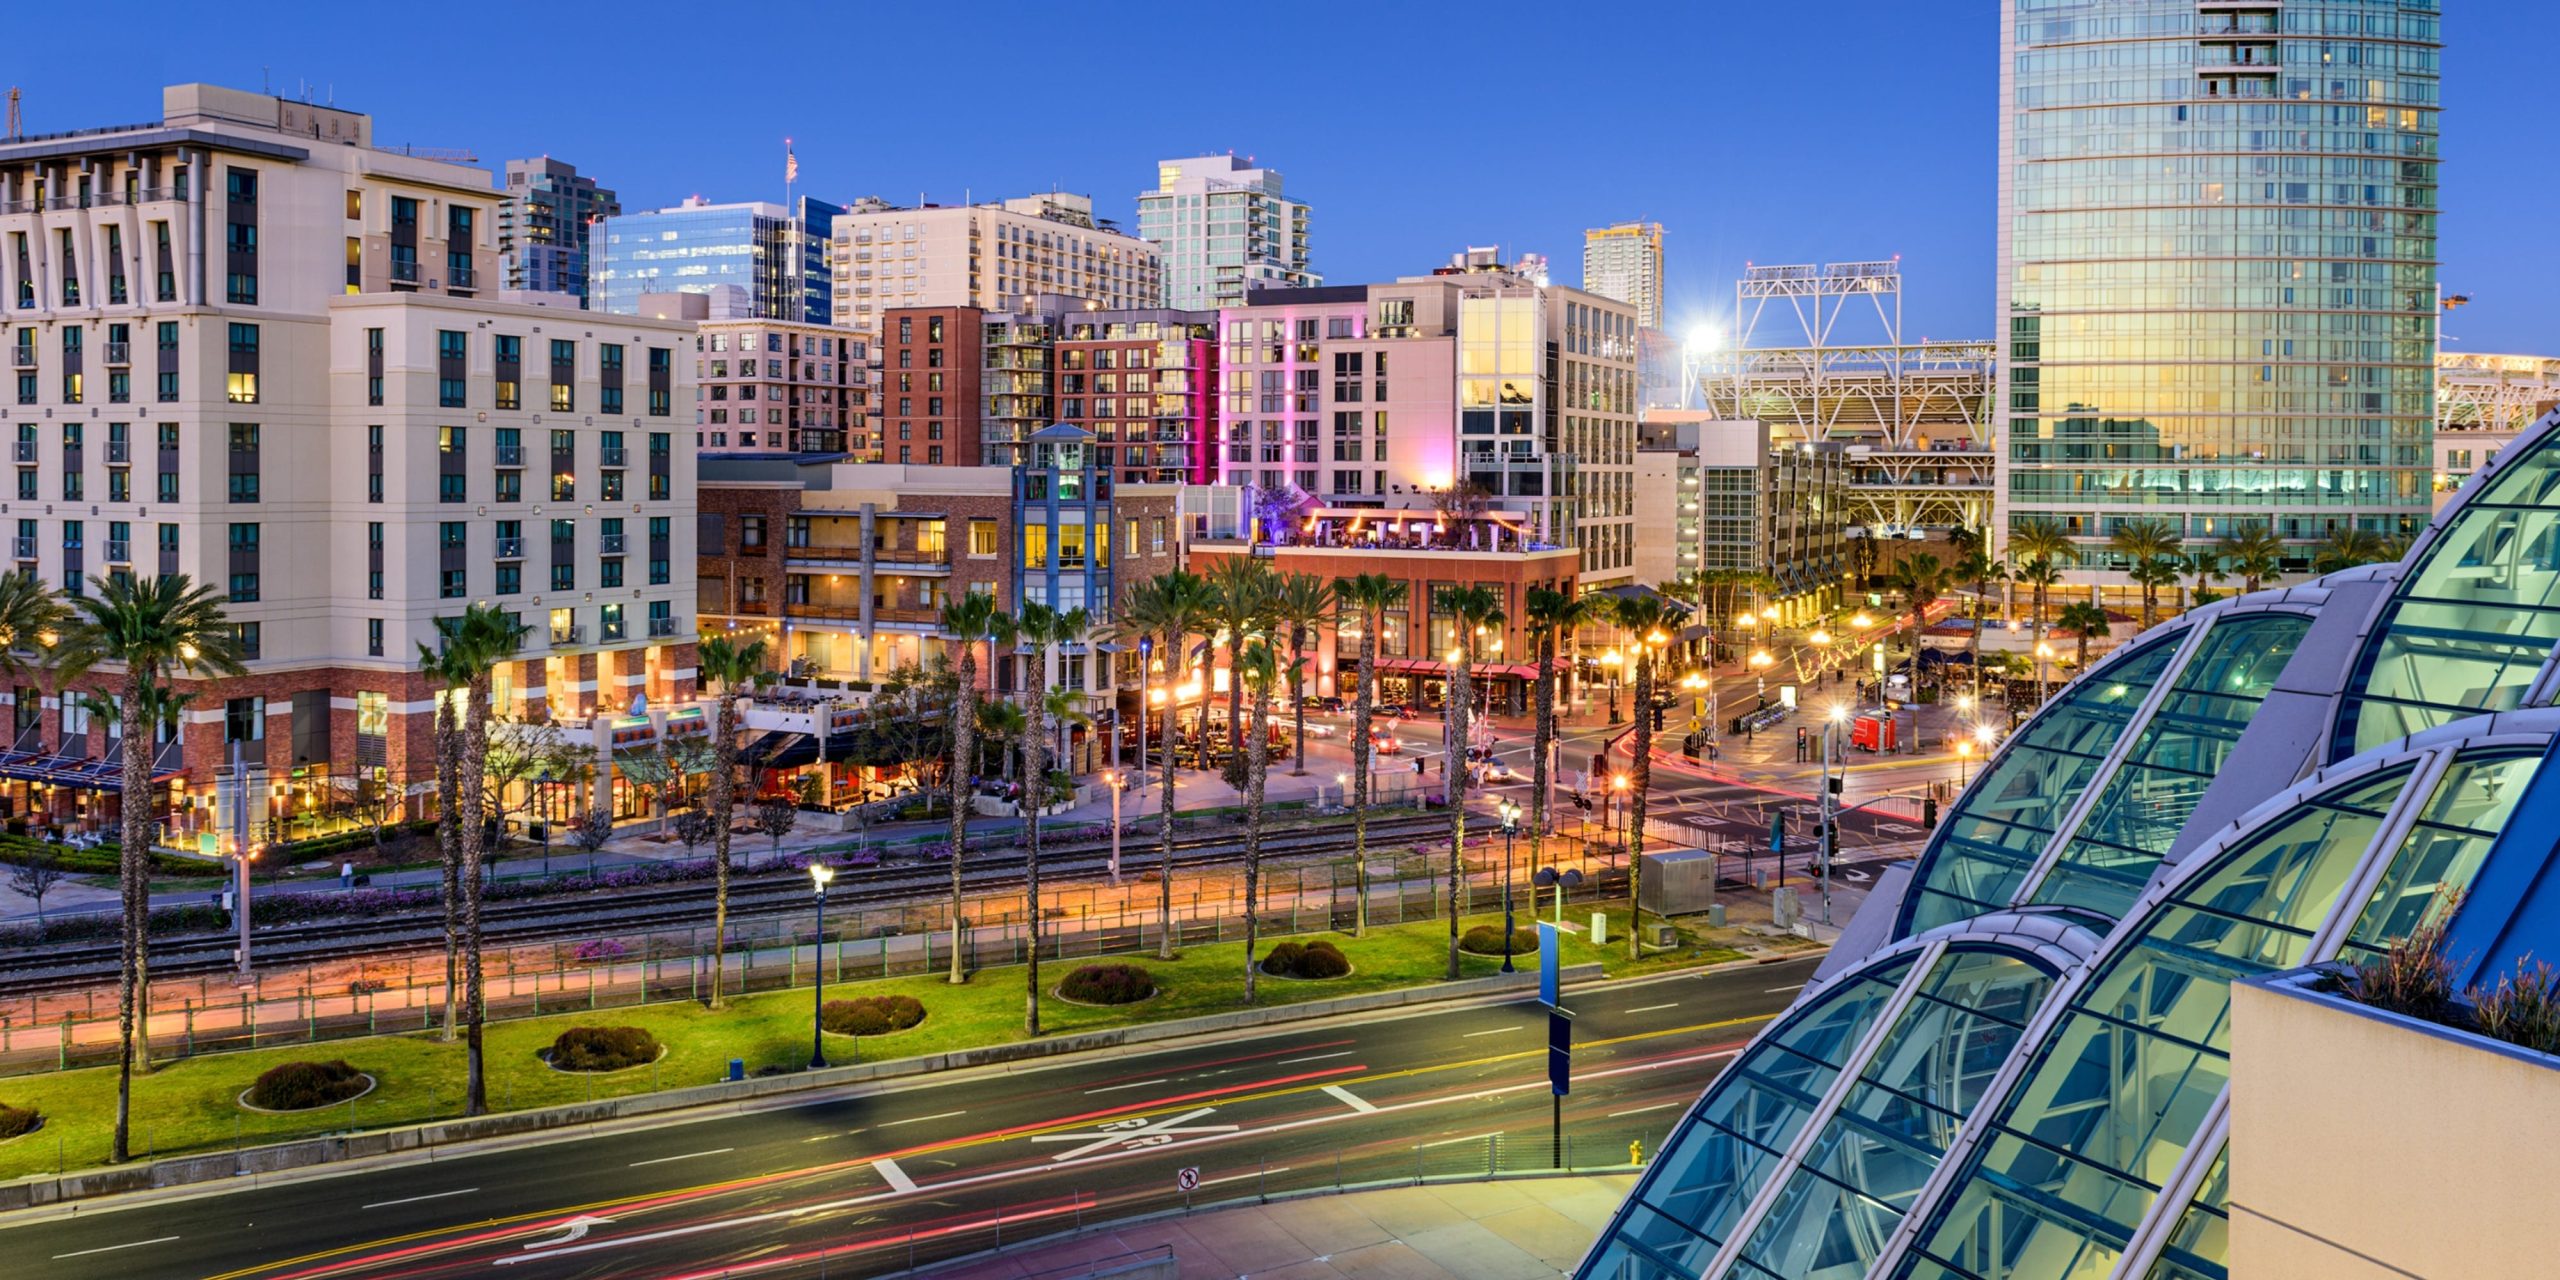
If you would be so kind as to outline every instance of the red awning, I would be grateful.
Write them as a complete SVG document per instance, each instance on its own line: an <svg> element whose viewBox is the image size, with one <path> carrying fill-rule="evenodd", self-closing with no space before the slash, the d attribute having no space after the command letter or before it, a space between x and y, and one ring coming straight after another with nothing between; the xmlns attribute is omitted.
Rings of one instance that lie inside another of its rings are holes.
<svg viewBox="0 0 2560 1280"><path fill-rule="evenodd" d="M1377 661L1381 674L1412 674L1438 676L1446 676L1446 663L1434 659L1384 658ZM1536 676L1535 664L1480 664L1472 668L1472 674L1477 677L1505 677L1534 682Z"/></svg>

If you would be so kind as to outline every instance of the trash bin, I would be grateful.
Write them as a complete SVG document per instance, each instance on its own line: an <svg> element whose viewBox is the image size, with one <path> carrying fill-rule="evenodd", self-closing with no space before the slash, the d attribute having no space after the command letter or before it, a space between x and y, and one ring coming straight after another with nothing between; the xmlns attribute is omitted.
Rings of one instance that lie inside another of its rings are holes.
<svg viewBox="0 0 2560 1280"><path fill-rule="evenodd" d="M742 1081L746 1078L745 1067L742 1059L733 1058L728 1061L728 1080L733 1082Z"/></svg>

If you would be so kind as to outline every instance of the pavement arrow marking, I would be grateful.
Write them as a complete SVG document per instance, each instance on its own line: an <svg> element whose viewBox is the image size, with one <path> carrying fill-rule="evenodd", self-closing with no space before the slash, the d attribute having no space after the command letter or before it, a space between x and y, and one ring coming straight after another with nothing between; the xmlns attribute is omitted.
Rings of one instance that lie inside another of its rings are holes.
<svg viewBox="0 0 2560 1280"><path fill-rule="evenodd" d="M1135 1118L1109 1123L1094 1129L1075 1132L1032 1135L1032 1142L1074 1142L1081 1145L1051 1157L1052 1163L1063 1163L1115 1146L1130 1150L1171 1144L1178 1135L1237 1132L1239 1125L1193 1126L1190 1122L1213 1112L1215 1107L1202 1107L1181 1114L1150 1121Z"/></svg>
<svg viewBox="0 0 2560 1280"><path fill-rule="evenodd" d="M565 1234L555 1238L528 1242L521 1247L527 1251L569 1244L584 1238L593 1226L612 1223L613 1218L581 1215L560 1225L566 1228Z"/></svg>

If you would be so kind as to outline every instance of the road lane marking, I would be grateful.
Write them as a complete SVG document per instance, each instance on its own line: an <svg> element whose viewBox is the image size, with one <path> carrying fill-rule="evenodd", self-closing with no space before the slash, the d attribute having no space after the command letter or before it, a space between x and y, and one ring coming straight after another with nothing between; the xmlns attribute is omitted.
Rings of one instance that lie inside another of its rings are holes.
<svg viewBox="0 0 2560 1280"><path fill-rule="evenodd" d="M1625 1014L1637 1014L1677 1008L1680 1002L1670 1002L1625 1010Z"/></svg>
<svg viewBox="0 0 2560 1280"><path fill-rule="evenodd" d="M1492 1131L1485 1133L1418 1144L1416 1149L1421 1149L1481 1141L1488 1139L1497 1138L1501 1135L1501 1131Z"/></svg>
<svg viewBox="0 0 2560 1280"><path fill-rule="evenodd" d="M1516 1032L1522 1029L1521 1025L1516 1024L1510 1026L1485 1030L1463 1034L1460 1038L1475 1038L1483 1036Z"/></svg>
<svg viewBox="0 0 2560 1280"><path fill-rule="evenodd" d="M1324 1086L1323 1092L1334 1097L1349 1106L1355 1111L1365 1113L1374 1112L1378 1109L1375 1105L1339 1086Z"/></svg>
<svg viewBox="0 0 2560 1280"><path fill-rule="evenodd" d="M1076 1142L1081 1144L1050 1158L1053 1164L1068 1162L1109 1147L1119 1146L1130 1150L1170 1145L1176 1141L1176 1135L1233 1133L1240 1129L1237 1125L1193 1125L1188 1123L1213 1113L1216 1107L1200 1107L1181 1114L1149 1121L1133 1118L1113 1121L1086 1131L1032 1135L1031 1142Z"/></svg>
<svg viewBox="0 0 2560 1280"><path fill-rule="evenodd" d="M631 1162L628 1167L641 1167L730 1153L735 1150L732 1146L717 1149Z"/></svg>
<svg viewBox="0 0 2560 1280"><path fill-rule="evenodd" d="M476 1187L408 1197L391 1201L366 1204L359 1207L367 1210L432 1200L473 1193L480 1190Z"/></svg>
<svg viewBox="0 0 2560 1280"><path fill-rule="evenodd" d="M1764 993L1787 993L1801 990L1806 984L1799 983L1788 986L1775 987L1764 989Z"/></svg>
<svg viewBox="0 0 2560 1280"><path fill-rule="evenodd" d="M150 1245L177 1241L183 1237L171 1236L75 1251L53 1256L53 1261Z"/></svg>
<svg viewBox="0 0 2560 1280"><path fill-rule="evenodd" d="M1273 1065L1291 1065L1301 1063L1325 1060L1351 1055L1354 1051L1340 1051L1338 1052L1321 1054L1280 1060Z"/></svg>
<svg viewBox="0 0 2560 1280"><path fill-rule="evenodd" d="M884 1157L873 1162L874 1169L893 1190L904 1193L917 1191L917 1185L892 1158Z"/></svg>
<svg viewBox="0 0 2560 1280"><path fill-rule="evenodd" d="M1111 1092L1126 1089L1168 1083L1168 1078L1153 1079L1096 1088L1083 1091L1087 1095Z"/></svg>
<svg viewBox="0 0 2560 1280"><path fill-rule="evenodd" d="M883 1122L879 1127L889 1127L955 1117L967 1114L963 1109L926 1116L908 1118Z"/></svg>
<svg viewBox="0 0 2560 1280"><path fill-rule="evenodd" d="M1291 1171L1292 1166L1281 1166L1256 1171L1225 1176L1219 1178L1203 1180L1196 1185L1204 1187L1267 1176Z"/></svg>
<svg viewBox="0 0 2560 1280"><path fill-rule="evenodd" d="M1617 1118L1651 1112L1669 1108L1688 1105L1682 1102L1667 1102L1653 1105L1608 1113L1605 1118Z"/></svg>

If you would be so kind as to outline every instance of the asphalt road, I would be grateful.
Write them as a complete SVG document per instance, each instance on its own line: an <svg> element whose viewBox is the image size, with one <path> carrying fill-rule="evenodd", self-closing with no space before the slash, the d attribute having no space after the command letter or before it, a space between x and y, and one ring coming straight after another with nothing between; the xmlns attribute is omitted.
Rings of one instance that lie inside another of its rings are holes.
<svg viewBox="0 0 2560 1280"><path fill-rule="evenodd" d="M1180 1206L1179 1171L1196 1169L1198 1203L1309 1186L1548 1165L1553 1156L1544 1010L1533 1001L1332 1021L1241 1039L892 1085L885 1093L787 1100L415 1163L231 1188L217 1193L94 1203L73 1214L0 1222L8 1271L55 1280L495 1276L508 1280L561 1277L867 1276L1097 1221ZM1586 989L1565 998L1576 1017L1572 1089L1561 1110L1576 1164L1622 1159L1633 1139L1650 1155L1682 1109L1812 974L1812 959Z"/></svg>

